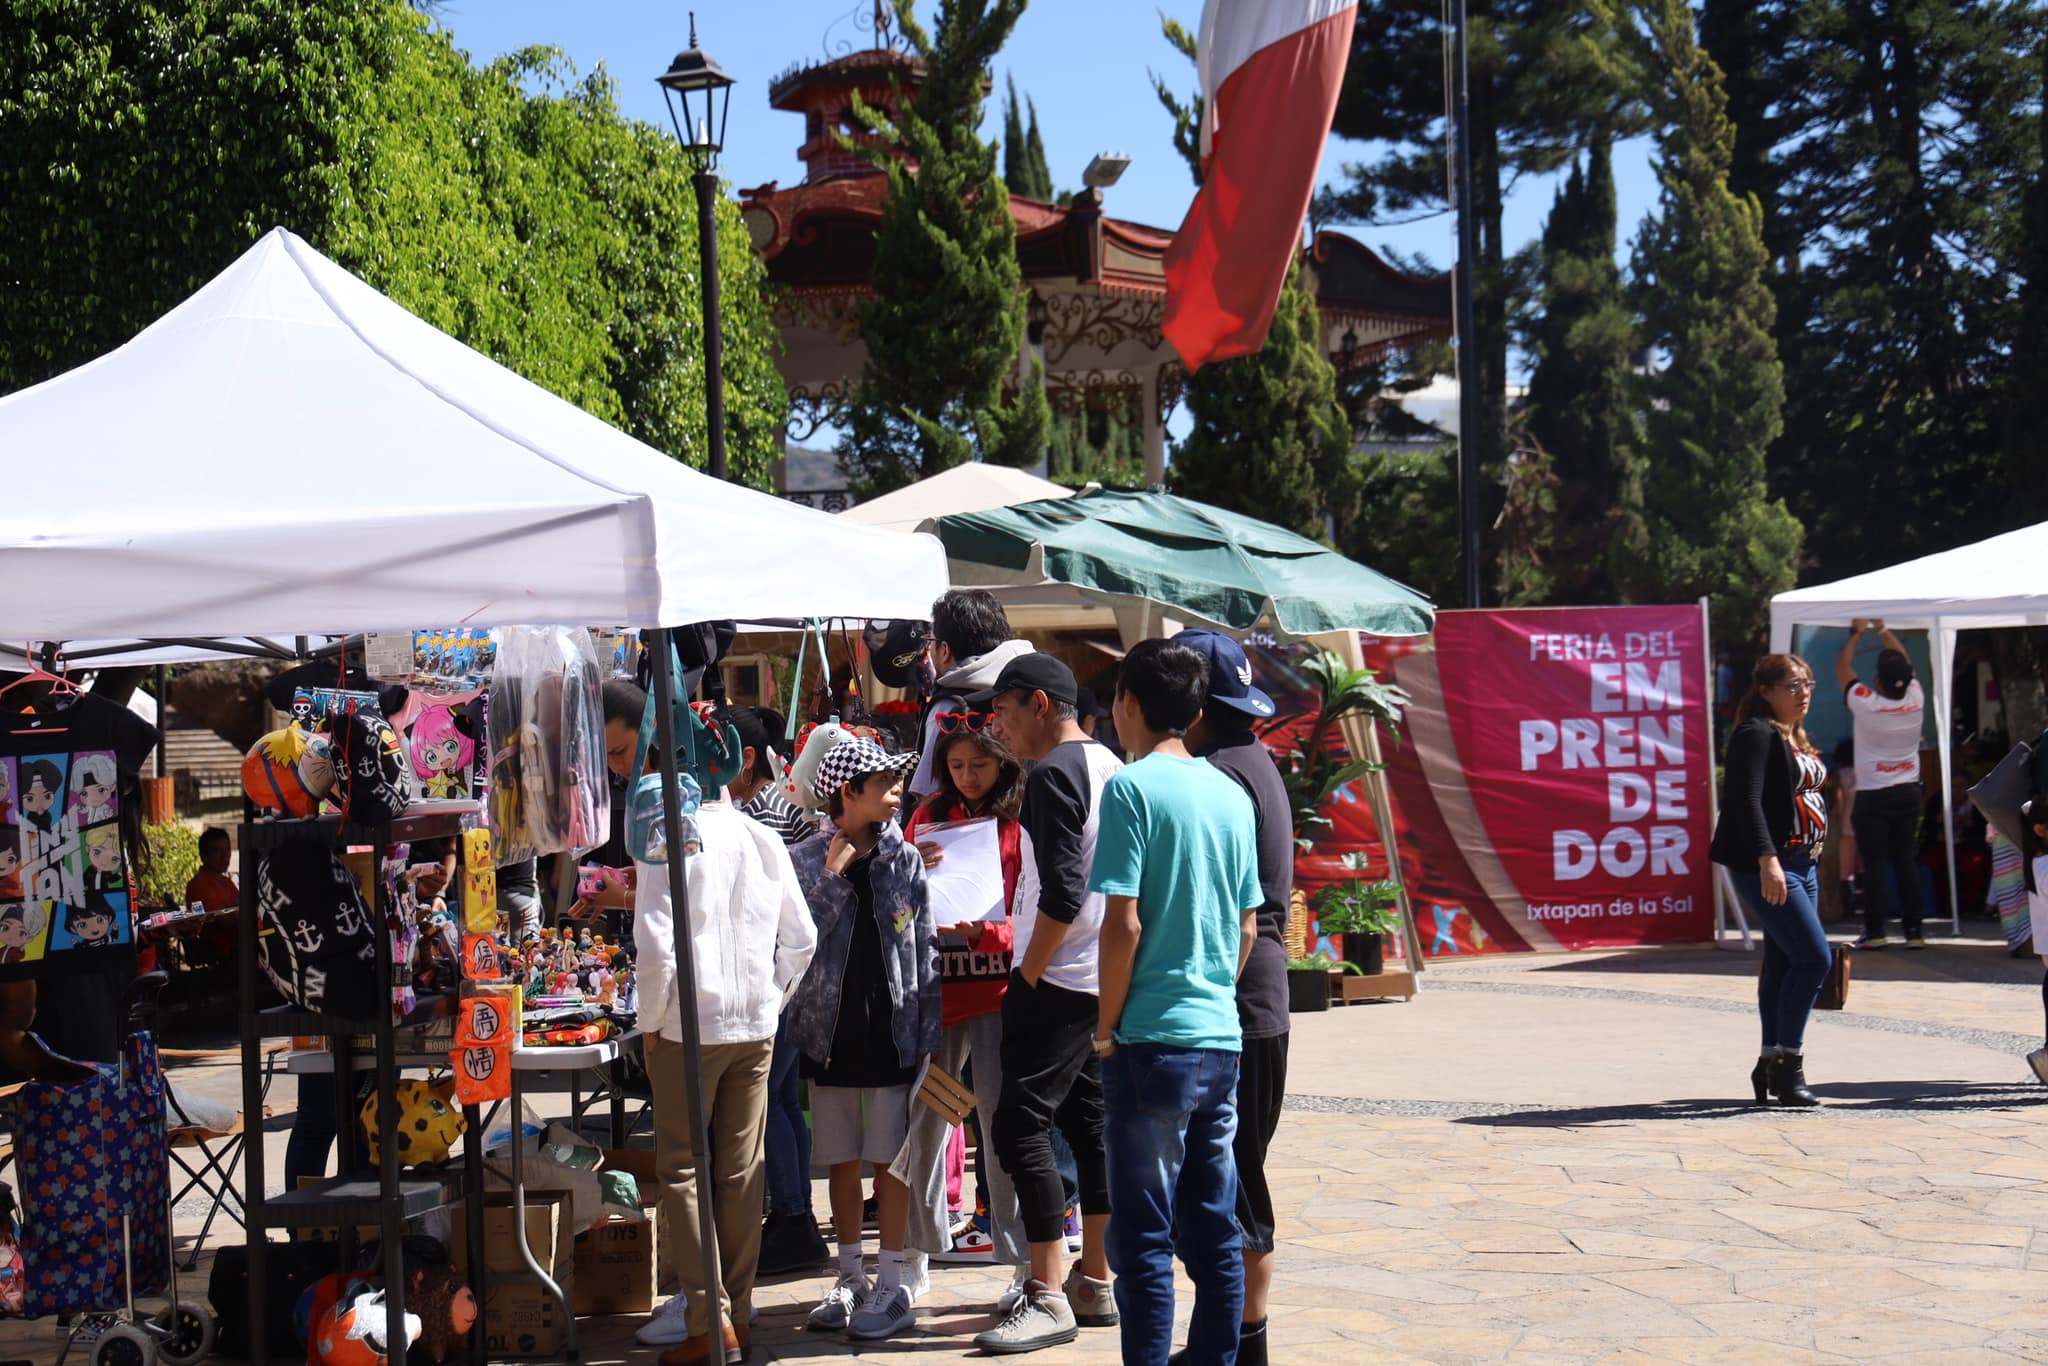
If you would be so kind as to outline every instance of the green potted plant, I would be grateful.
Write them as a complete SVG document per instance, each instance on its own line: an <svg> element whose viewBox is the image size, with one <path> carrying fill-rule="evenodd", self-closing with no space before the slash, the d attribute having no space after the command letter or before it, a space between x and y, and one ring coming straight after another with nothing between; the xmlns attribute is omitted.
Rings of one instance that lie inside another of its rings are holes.
<svg viewBox="0 0 2048 1366"><path fill-rule="evenodd" d="M1339 940L1345 958L1357 964L1360 975L1374 976L1383 971L1385 938L1398 930L1399 883L1392 879L1367 880L1359 877L1323 887L1312 901L1319 932ZM1344 867L1355 873L1365 873L1368 861L1363 852L1355 851L1343 855Z"/></svg>
<svg viewBox="0 0 2048 1366"><path fill-rule="evenodd" d="M1321 811L1336 792L1377 767L1366 760L1352 760L1341 742L1343 722L1355 715L1384 726L1395 739L1409 695L1396 685L1382 682L1371 669L1350 669L1334 652L1324 652L1300 661L1299 671L1313 687L1318 707L1306 730L1284 754L1276 755L1293 810L1295 842L1305 852L1311 848L1316 833L1331 824Z"/></svg>
<svg viewBox="0 0 2048 1366"><path fill-rule="evenodd" d="M157 908L177 908L182 906L187 883L201 870L197 834L182 823L152 824L145 827L141 855L136 862L139 898L142 905Z"/></svg>
<svg viewBox="0 0 2048 1366"><path fill-rule="evenodd" d="M1356 965L1333 958L1327 953L1319 951L1304 957L1290 958L1288 965L1290 1013L1326 1012L1330 1007L1331 999L1330 973L1341 970L1357 971Z"/></svg>

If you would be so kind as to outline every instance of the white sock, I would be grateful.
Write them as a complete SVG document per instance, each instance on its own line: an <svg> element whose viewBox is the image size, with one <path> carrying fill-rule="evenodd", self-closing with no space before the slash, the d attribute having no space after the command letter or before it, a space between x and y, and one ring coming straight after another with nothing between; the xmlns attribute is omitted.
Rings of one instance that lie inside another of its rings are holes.
<svg viewBox="0 0 2048 1366"><path fill-rule="evenodd" d="M902 1287L904 1254L901 1250L894 1251L883 1249L879 1255L877 1289L885 1294Z"/></svg>
<svg viewBox="0 0 2048 1366"><path fill-rule="evenodd" d="M842 1279L863 1275L863 1244L857 1243L852 1245L842 1244L838 1245L839 1272Z"/></svg>

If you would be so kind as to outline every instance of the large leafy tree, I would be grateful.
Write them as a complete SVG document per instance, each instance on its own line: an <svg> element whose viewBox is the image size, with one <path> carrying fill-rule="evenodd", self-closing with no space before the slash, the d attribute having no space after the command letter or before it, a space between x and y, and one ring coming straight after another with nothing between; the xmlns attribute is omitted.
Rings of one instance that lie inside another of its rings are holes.
<svg viewBox="0 0 2048 1366"><path fill-rule="evenodd" d="M1642 476L1623 491L1628 528L1616 551L1616 575L1632 601L1680 601L1711 594L1716 632L1723 640L1750 641L1761 631L1769 598L1794 582L1801 536L1798 520L1766 489L1766 452L1780 432L1784 381L1772 334L1775 306L1769 286L1759 204L1728 188L1735 135L1719 70L1697 44L1688 0L1643 0L1648 62L1664 73L1664 87L1651 96L1659 116L1656 169L1662 192L1659 211L1635 244L1634 270L1645 339L1663 362L1645 384Z"/></svg>
<svg viewBox="0 0 2048 1366"><path fill-rule="evenodd" d="M312 7L281 0L201 0L165 7L4 0L0 10L0 391L39 381L120 344L205 282L270 227L283 224L414 312L543 386L679 458L698 462L705 447L701 321L696 234L689 215L688 167L671 139L620 115L607 77L574 78L557 54L536 48L477 68L434 25L399 0ZM730 207L720 210L730 464L735 477L761 483L777 451L787 400L775 369L760 265Z"/></svg>
<svg viewBox="0 0 2048 1366"><path fill-rule="evenodd" d="M2048 99L2043 99L2038 120L2039 164L2027 191L2013 254L2021 286L2006 397L2003 455L2005 483L2011 517L2027 523L2048 517ZM2048 43L2041 47L2042 81L2048 87Z"/></svg>
<svg viewBox="0 0 2048 1366"><path fill-rule="evenodd" d="M1560 171L1599 129L1622 135L1635 131L1642 119L1634 97L1640 83L1628 45L1617 40L1623 23L1612 0L1470 0L1469 98L1472 134L1473 204L1478 239L1474 295L1476 360L1483 423L1474 437L1482 467L1500 467L1507 451L1506 387L1514 292L1509 266L1517 248L1504 240L1503 205L1508 187L1519 178ZM1333 132L1389 148L1377 162L1344 166L1345 186L1323 197L1317 213L1329 221L1369 223L1447 207L1447 144L1443 9L1437 0L1382 0L1359 6L1354 41Z"/></svg>
<svg viewBox="0 0 2048 1366"><path fill-rule="evenodd" d="M1592 604L1615 600L1606 554L1633 447L1630 355L1635 343L1635 320L1627 304L1616 258L1617 208L1610 141L1604 133L1596 137L1582 165L1576 164L1557 196L1540 245L1540 307L1529 328L1535 363L1529 391L1527 432L1536 449L1521 476L1538 479L1536 465L1548 460L1547 494L1509 503L1526 514L1543 507L1549 526L1527 528L1527 535L1550 540L1552 571L1541 584L1527 584L1507 597Z"/></svg>
<svg viewBox="0 0 2048 1366"><path fill-rule="evenodd" d="M1023 374L1026 305L1007 190L997 170L996 148L979 136L988 70L1025 8L1025 0L940 0L932 33L915 18L910 0L897 0L899 28L926 68L915 95L901 96L894 118L856 102L856 113L878 137L874 143L846 143L888 176L872 276L875 298L862 310L861 331L868 353L840 448L840 459L863 497L882 493L976 458L1013 465L1033 465L1045 456L1049 414L1037 363Z"/></svg>
<svg viewBox="0 0 2048 1366"><path fill-rule="evenodd" d="M1756 194L1764 210L1764 236L1777 268L1778 338L1787 371L1785 429L1773 452L1772 479L1807 525L1807 568L1829 579L1961 543L2009 525L2020 506L1983 493L1998 482L2006 422L2008 357L2020 327L2015 267L2025 270L2021 204L2040 155L2034 116L2041 94L2032 58L2043 32L2040 7L2012 0L1707 0L1702 36L1729 67L1741 123L1732 172L1737 189Z"/></svg>

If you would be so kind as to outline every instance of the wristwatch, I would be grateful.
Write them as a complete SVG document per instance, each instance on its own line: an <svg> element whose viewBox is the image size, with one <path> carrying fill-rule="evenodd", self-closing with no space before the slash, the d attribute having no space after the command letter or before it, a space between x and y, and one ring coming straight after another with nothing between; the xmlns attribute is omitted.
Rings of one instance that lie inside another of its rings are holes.
<svg viewBox="0 0 2048 1366"><path fill-rule="evenodd" d="M1106 1056L1114 1050L1115 1044L1113 1037L1103 1037L1097 1036L1092 1041L1093 1051L1099 1056Z"/></svg>

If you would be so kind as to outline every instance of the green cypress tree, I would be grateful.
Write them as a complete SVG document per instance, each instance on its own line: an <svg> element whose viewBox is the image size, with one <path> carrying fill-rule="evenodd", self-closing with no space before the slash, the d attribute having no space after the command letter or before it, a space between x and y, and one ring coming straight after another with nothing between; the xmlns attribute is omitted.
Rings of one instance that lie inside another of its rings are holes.
<svg viewBox="0 0 2048 1366"><path fill-rule="evenodd" d="M1528 433L1550 460L1554 511L1551 541L1555 570L1548 601L1599 603L1615 599L1605 559L1631 447L1630 353L1634 345L1634 319L1627 305L1615 256L1617 213L1610 140L1604 133L1596 136L1583 166L1576 165L1558 196L1541 242L1541 310L1529 337L1536 360L1529 391Z"/></svg>
<svg viewBox="0 0 2048 1366"><path fill-rule="evenodd" d="M1004 183L1010 194L1030 197L1030 175L1028 146L1013 75L1006 75L1006 95L1003 108L1004 126L1002 145Z"/></svg>
<svg viewBox="0 0 2048 1366"><path fill-rule="evenodd" d="M876 297L862 309L861 331L868 353L840 446L841 461L863 498L945 471L975 457L1011 465L1035 465L1046 453L1049 414L1037 364L1020 376L1026 305L1006 187L996 171L996 150L979 137L986 72L1024 10L1026 0L940 0L934 34L917 22L909 0L898 0L899 29L927 69L916 97L901 101L895 121L855 100L856 115L880 137L876 147L844 140L888 178L871 277Z"/></svg>
<svg viewBox="0 0 2048 1366"><path fill-rule="evenodd" d="M2003 451L2005 484L2013 519L2025 523L2048 517L2048 411L2048 94L2044 94L2039 120L2040 164L2026 195L2017 242L2012 254L2022 286L2007 389ZM2041 50L2044 92L2048 92L2048 43Z"/></svg>
<svg viewBox="0 0 2048 1366"><path fill-rule="evenodd" d="M1320 321L1313 293L1305 287L1298 264L1289 271L1266 343L1259 353L1205 366L1189 379L1184 398L1194 425L1186 439L1176 445L1167 477L1173 492L1281 525L1311 538L1324 538L1334 485L1341 499L1349 474L1350 432L1336 395L1335 373L1319 348Z"/></svg>
<svg viewBox="0 0 2048 1366"><path fill-rule="evenodd" d="M1696 42L1689 0L1644 0L1649 57L1665 74L1665 86L1651 97L1660 117L1656 169L1662 189L1659 216L1644 226L1633 259L1645 339L1665 363L1643 384L1644 436L1640 478L1623 491L1630 532L1615 553L1617 576L1631 601L1680 601L1711 594L1715 633L1730 645L1759 637L1771 595L1793 585L1802 532L1791 512L1766 489L1766 452L1782 428L1783 378L1772 337L1774 313L1757 201L1734 194L1727 186L1735 139L1719 70Z"/></svg>
<svg viewBox="0 0 2048 1366"><path fill-rule="evenodd" d="M1056 193L1035 108L1035 102L1027 95L1026 100L1029 113L1026 140L1028 151L1029 189L1024 191L1027 197L1051 203Z"/></svg>

